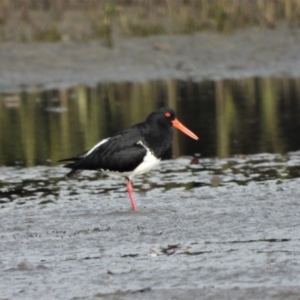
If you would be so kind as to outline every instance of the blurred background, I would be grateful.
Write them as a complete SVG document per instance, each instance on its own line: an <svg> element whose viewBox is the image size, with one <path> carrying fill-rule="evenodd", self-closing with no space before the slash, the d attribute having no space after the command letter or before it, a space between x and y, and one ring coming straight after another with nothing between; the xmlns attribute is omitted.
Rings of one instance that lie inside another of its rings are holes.
<svg viewBox="0 0 300 300"><path fill-rule="evenodd" d="M92 39L103 40L110 44L113 35L126 37L168 34L188 34L209 29L227 33L235 29L250 26L275 27L278 22L285 21L291 26L300 26L300 2L295 0L169 0L68 0L0 0L0 38L4 41L20 41L24 42L35 41L84 41Z"/></svg>
<svg viewBox="0 0 300 300"><path fill-rule="evenodd" d="M51 59L50 64L61 66L61 72L53 73L53 78L57 78L57 86L52 84L51 88L38 85L29 88L25 85L19 85L18 89L9 92L0 84L0 165L55 165L57 160L79 153L91 147L100 140L123 129L143 120L152 111L161 106L169 106L175 109L180 120L200 137L200 142L191 141L176 133L173 148L167 153L166 158L197 154L203 157L226 157L266 152L285 154L289 151L299 150L300 144L298 133L300 129L300 101L299 97L300 81L297 77L282 72L273 76L236 76L231 80L229 71L246 69L250 60L241 65L230 64L228 74L210 80L210 73L206 72L200 79L188 74L194 63L203 53L194 52L189 66L180 60L173 67L185 75L180 79L170 76L166 79L135 80L100 80L95 84L78 84L61 88L58 84L69 78L61 75L65 67L66 60ZM37 63L37 58L41 53L38 44L45 45L45 52L52 52L50 44L56 44L63 49L64 45L70 45L68 63L75 65L85 60L81 54L72 56L71 52L79 47L97 47L95 57L106 51L95 71L101 73L101 66L108 58L112 59L111 70L119 71L126 62L130 74L130 62L124 58L125 47L117 43L121 40L128 40L134 46L138 39L150 39L150 55L160 55L159 67L164 68L168 62L168 48L162 43L156 43L152 36L172 37L171 47L180 58L189 55L181 48L176 48L176 41L184 36L194 36L196 42L189 48L201 46L201 39L196 40L203 33L216 39L224 38L226 47L226 37L234 37L235 32L256 28L256 33L267 29L265 36L271 35L284 27L292 34L295 43L299 43L298 30L300 23L300 0L141 0L112 1L96 0L0 0L0 50L3 62L9 57L8 65L0 65L2 74L15 65L13 75L8 76L11 86L20 72L25 79L32 64L37 64L36 69L48 69L41 63ZM213 51L221 46L213 43L206 48L206 60L219 62L219 55ZM272 57L269 50L263 61L273 58L272 65L280 64L280 55L286 51L282 43L278 57ZM25 51L28 55L17 62L14 55ZM143 66L143 55L140 59L140 70L145 73ZM290 58L299 60L299 54L295 53ZM60 55L60 48L56 48L57 59ZM85 73L85 70L77 70L72 73ZM235 47L229 44L229 52ZM256 53L251 54L254 61ZM132 64L136 58L133 53ZM110 52L116 56L111 58ZM262 64L256 62L258 68Z"/></svg>

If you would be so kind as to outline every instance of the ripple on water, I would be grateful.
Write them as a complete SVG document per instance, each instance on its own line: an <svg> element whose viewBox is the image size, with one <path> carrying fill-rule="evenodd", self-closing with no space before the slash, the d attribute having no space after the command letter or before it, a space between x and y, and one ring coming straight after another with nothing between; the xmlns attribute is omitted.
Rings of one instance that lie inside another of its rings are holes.
<svg viewBox="0 0 300 300"><path fill-rule="evenodd" d="M228 159L210 158L198 159L198 164L190 164L191 159L186 157L173 160L166 160L161 162L160 166L151 172L135 179L134 184L136 192L151 192L157 194L166 191L178 193L183 190L192 190L196 188L224 186L241 185L248 185L252 182L267 182L275 179L279 185L285 180L300 177L300 152L291 152L286 155L272 154L267 153L245 156L238 156ZM64 169L60 167L37 166L28 168L16 167L1 167L0 180L0 203L7 205L13 203L24 204L28 201L36 201L40 204L53 204L57 201L71 201L81 199L100 198L106 194L113 198L123 197L125 190L124 179L104 176L96 172L85 172L76 178L66 179Z"/></svg>

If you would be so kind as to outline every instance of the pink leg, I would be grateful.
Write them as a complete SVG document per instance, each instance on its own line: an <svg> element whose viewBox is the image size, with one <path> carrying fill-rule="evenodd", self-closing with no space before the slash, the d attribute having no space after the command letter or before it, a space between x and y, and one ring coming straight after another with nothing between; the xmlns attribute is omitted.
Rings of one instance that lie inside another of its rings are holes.
<svg viewBox="0 0 300 300"><path fill-rule="evenodd" d="M137 207L136 203L134 199L133 193L133 189L131 184L131 180L127 179L127 191L131 202L132 208L133 211L137 211Z"/></svg>

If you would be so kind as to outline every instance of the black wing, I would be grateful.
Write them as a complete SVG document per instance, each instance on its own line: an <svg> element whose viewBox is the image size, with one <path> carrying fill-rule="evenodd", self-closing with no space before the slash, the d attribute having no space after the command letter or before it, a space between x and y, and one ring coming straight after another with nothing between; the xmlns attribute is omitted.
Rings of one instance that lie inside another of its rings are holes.
<svg viewBox="0 0 300 300"><path fill-rule="evenodd" d="M66 175L69 176L76 175L81 170L104 170L122 172L129 172L134 170L143 160L147 152L146 148L137 142L139 142L138 136L136 131L132 131L132 127L130 131L124 131L112 137L106 142L100 145L89 154L83 157L77 157L70 163L65 165L64 167L74 169ZM65 160L69 162L71 160Z"/></svg>

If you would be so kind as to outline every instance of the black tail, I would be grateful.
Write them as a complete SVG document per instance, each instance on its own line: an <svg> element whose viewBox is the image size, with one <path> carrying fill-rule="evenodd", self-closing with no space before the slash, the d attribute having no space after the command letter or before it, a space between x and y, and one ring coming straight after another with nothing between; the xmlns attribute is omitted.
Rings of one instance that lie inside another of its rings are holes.
<svg viewBox="0 0 300 300"><path fill-rule="evenodd" d="M84 170L78 169L76 168L75 164L79 161L83 159L88 151L86 151L82 153L75 157L73 157L65 159L60 160L57 162L61 162L68 163L63 166L63 167L73 169L68 173L65 175L68 177L72 177L77 175L83 171Z"/></svg>

